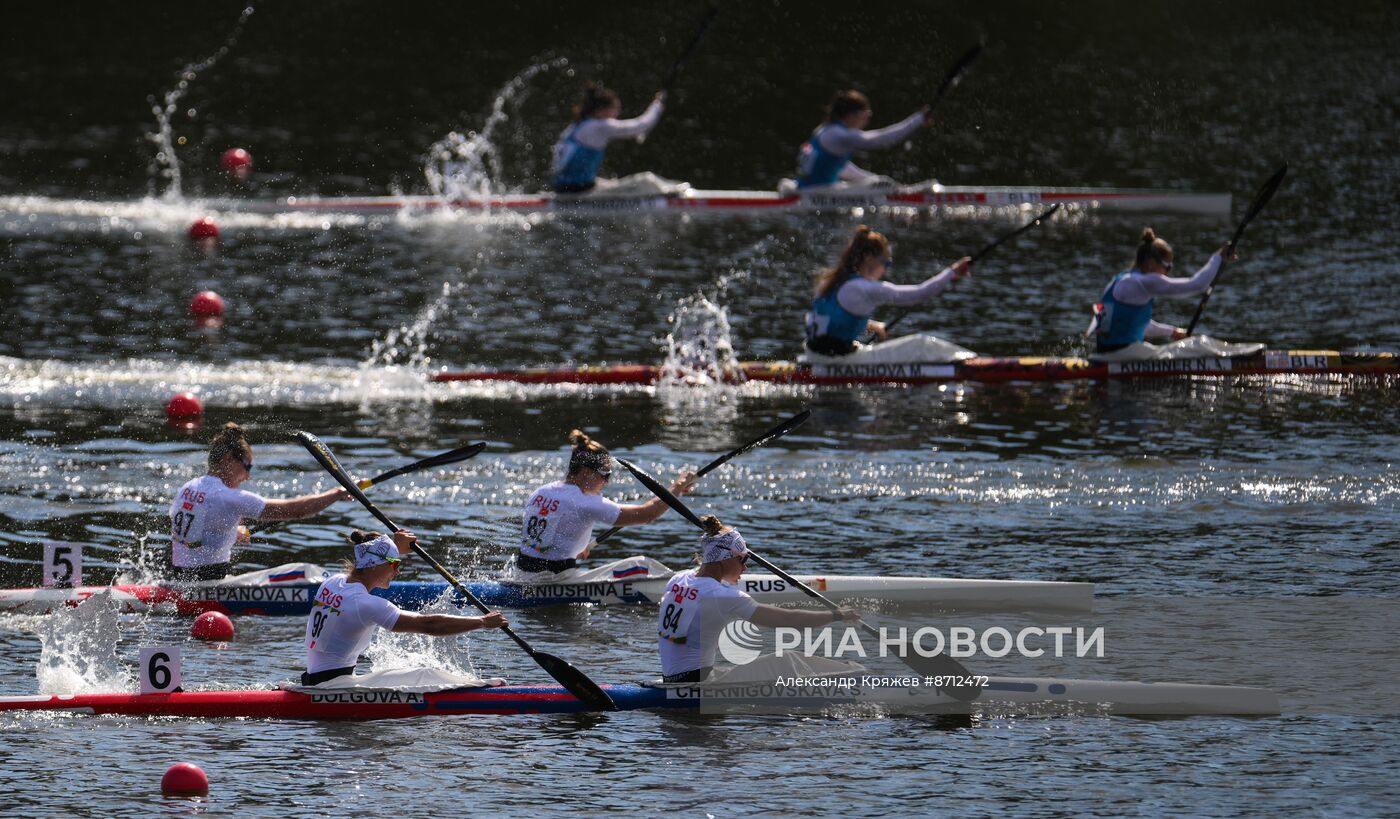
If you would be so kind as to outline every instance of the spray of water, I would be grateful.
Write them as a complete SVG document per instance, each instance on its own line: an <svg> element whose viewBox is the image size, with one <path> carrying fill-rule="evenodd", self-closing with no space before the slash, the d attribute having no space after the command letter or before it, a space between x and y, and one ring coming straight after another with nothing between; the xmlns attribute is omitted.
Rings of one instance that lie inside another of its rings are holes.
<svg viewBox="0 0 1400 819"><path fill-rule="evenodd" d="M528 96L530 81L541 72L568 66L566 57L533 64L515 76L500 89L493 101L490 114L481 128L465 133L452 132L428 148L423 171L433 194L448 199L488 196L503 189L501 182L503 170L498 148L491 139L497 130L510 119L509 110L516 110Z"/></svg>
<svg viewBox="0 0 1400 819"><path fill-rule="evenodd" d="M419 373L425 371L431 362L428 352L430 334L441 313L448 304L454 288L450 282L444 282L437 298L421 309L412 322L390 331L381 339L377 339L372 343L368 359L359 366L366 377L372 369L393 367L404 367Z"/></svg>
<svg viewBox="0 0 1400 819"><path fill-rule="evenodd" d="M666 353L663 367L666 374L658 387L663 388L668 385L691 387L702 386L710 387L719 386L732 381L737 370L731 339L731 332L726 309L717 305L701 293L682 299L668 319L671 328L665 339Z"/></svg>
<svg viewBox="0 0 1400 819"><path fill-rule="evenodd" d="M374 671L432 668L459 674L476 674L472 661L471 642L468 638L444 638L412 633L395 633L380 628L366 654ZM462 611L445 596L422 610L426 614L443 614L462 615Z"/></svg>
<svg viewBox="0 0 1400 819"><path fill-rule="evenodd" d="M92 596L75 608L60 610L42 619L36 628L42 647L36 673L40 692L48 694L69 694L129 690L133 682L129 670L118 660L117 649L120 638L119 605L111 596L110 592L105 591Z"/></svg>
<svg viewBox="0 0 1400 819"><path fill-rule="evenodd" d="M231 33L218 50L203 60L186 64L179 72L176 85L162 95L163 104L157 104L154 97L149 98L153 105L152 112L156 117L157 131L145 136L158 147L149 170L152 179L152 196L156 195L155 179L162 176L166 181L166 187L162 195L166 200L175 201L182 198L182 179L171 122L189 88L201 73L210 69L228 54L237 41L247 21L255 10L251 5L242 11ZM189 118L193 119L197 113L193 108L186 112Z"/></svg>

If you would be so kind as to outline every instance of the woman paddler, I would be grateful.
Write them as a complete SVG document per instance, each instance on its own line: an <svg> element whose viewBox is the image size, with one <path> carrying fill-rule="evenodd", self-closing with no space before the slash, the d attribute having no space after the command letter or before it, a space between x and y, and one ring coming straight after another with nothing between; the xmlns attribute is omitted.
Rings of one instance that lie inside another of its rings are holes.
<svg viewBox="0 0 1400 819"><path fill-rule="evenodd" d="M874 130L864 130L871 120L872 112L870 103L864 94L854 90L838 92L829 106L826 121L815 130L799 151L797 189L834 185L842 181L862 185L888 181L886 177L861 169L850 161L854 153L893 146L902 143L920 128L930 126L929 106L925 106L897 124Z"/></svg>
<svg viewBox="0 0 1400 819"><path fill-rule="evenodd" d="M553 188L556 193L579 193L593 190L598 184L597 178L608 143L616 139L642 136L650 132L659 121L663 108L664 93L658 92L642 115L633 119L619 120L623 104L616 93L590 81L585 86L583 97L574 108L575 121L564 130L555 145L553 157Z"/></svg>
<svg viewBox="0 0 1400 819"><path fill-rule="evenodd" d="M1186 329L1158 322L1152 319L1155 297L1178 298L1200 294L1208 288L1226 263L1233 260L1228 242L1222 246L1199 271L1189 278L1172 278L1168 275L1174 268L1173 249L1150 228L1143 229L1132 268L1117 274L1103 291L1100 304L1095 305L1095 318L1089 334L1096 338L1096 352L1110 353L1147 340L1179 340L1187 337Z"/></svg>
<svg viewBox="0 0 1400 819"><path fill-rule="evenodd" d="M248 531L240 524L244 518L266 521L299 519L313 516L338 501L351 498L347 492L339 488L289 499L267 499L239 487L250 478L254 463L252 450L243 430L235 423L229 422L213 437L207 457L208 473L183 485L170 505L172 579L183 583L223 579L230 569L232 547L237 542L248 542Z"/></svg>
<svg viewBox="0 0 1400 819"><path fill-rule="evenodd" d="M353 674L361 653L370 645L376 626L398 633L416 633L434 636L453 636L484 628L498 628L508 625L507 619L497 610L480 617L404 612L389 600L372 595L373 589L388 588L399 572L403 556L410 552L417 537L404 530L395 532L392 539L380 533L356 531L347 537L354 546L354 560L346 562L343 572L327 578L317 590L305 632L307 670L301 676L302 685L315 685L340 676Z"/></svg>
<svg viewBox="0 0 1400 819"><path fill-rule="evenodd" d="M897 285L882 280L895 262L887 237L861 224L834 266L822 272L817 280L812 308L806 318L806 346L809 351L824 356L843 356L858 350L857 340L870 332L883 341L887 336L885 325L870 318L878 306L890 304L908 305L936 297L953 283L970 275L971 257L965 257L918 285Z"/></svg>
<svg viewBox="0 0 1400 819"><path fill-rule="evenodd" d="M638 505L620 505L600 495L612 475L612 459L606 448L579 430L572 430L569 437L573 447L565 479L541 486L532 494L523 511L520 552L516 557L516 568L523 572L562 572L577 566L579 560L588 558L593 544L589 541L594 525L623 527L648 523L660 517L668 507L657 497ZM669 487L674 494L683 495L688 491L694 479L691 473L683 473Z"/></svg>
<svg viewBox="0 0 1400 819"><path fill-rule="evenodd" d="M735 587L746 567L749 557L746 542L738 530L723 525L716 516L710 515L700 519L706 530L699 543L699 568L678 573L670 579L667 591L660 603L658 617L658 644L664 683L686 683L704 681L712 670L721 633L731 621L744 620L766 627L815 628L829 623L860 619L859 612L848 608L831 611L787 609L756 602L751 596Z"/></svg>

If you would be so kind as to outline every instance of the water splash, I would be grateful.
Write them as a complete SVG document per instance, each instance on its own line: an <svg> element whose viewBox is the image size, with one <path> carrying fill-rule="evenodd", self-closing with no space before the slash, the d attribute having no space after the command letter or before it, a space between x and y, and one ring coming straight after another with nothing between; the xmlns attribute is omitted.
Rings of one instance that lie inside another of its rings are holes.
<svg viewBox="0 0 1400 819"><path fill-rule="evenodd" d="M471 641L465 637L446 638L414 633L396 633L380 628L365 653L375 671L421 668L433 668L459 674L476 675L472 660ZM459 616L464 612L444 596L419 612L421 614L447 614Z"/></svg>
<svg viewBox="0 0 1400 819"><path fill-rule="evenodd" d="M164 177L167 181L166 189L160 195L167 200L179 200L183 196L180 165L175 150L176 142L172 134L171 119L176 112L181 100L199 74L211 68L228 53L236 43L247 21L255 9L250 5L243 9L232 32L219 49L203 60L186 64L177 74L179 79L174 87L163 94L163 105L155 104L155 98L149 98L153 104L152 111L156 118L157 132L145 134L147 138L157 146L157 151L148 170L152 178L150 194L159 195L155 189L155 177ZM191 120L198 113L192 108L186 113ZM181 137L179 141L182 145L185 139Z"/></svg>
<svg viewBox="0 0 1400 819"><path fill-rule="evenodd" d="M74 694L130 690L133 682L130 672L117 656L117 646L120 640L119 604L105 591L89 598L76 608L60 610L41 619L36 630L41 642L41 653L37 664L36 675L40 692L48 694Z"/></svg>
<svg viewBox="0 0 1400 819"><path fill-rule="evenodd" d="M388 367L404 367L420 373L426 371L432 360L428 355L429 337L439 315L448 304L454 288L450 282L444 282L437 298L421 309L412 322L389 331L383 338L373 341L367 360L361 364L361 369L367 372Z"/></svg>
<svg viewBox="0 0 1400 819"><path fill-rule="evenodd" d="M676 309L667 319L672 328L666 337L666 353L663 365L664 375L658 386L711 387L722 386L732 379L737 366L732 347L731 332L726 309L717 305L702 293L681 300Z"/></svg>
<svg viewBox="0 0 1400 819"><path fill-rule="evenodd" d="M481 129L462 134L454 131L429 147L425 158L424 171L431 193L449 199L488 196L503 189L501 181L503 169L498 149L491 138L499 127L511 118L506 108L516 109L527 98L531 80L542 72L569 65L566 57L533 64L515 76L502 87L493 100L491 112Z"/></svg>

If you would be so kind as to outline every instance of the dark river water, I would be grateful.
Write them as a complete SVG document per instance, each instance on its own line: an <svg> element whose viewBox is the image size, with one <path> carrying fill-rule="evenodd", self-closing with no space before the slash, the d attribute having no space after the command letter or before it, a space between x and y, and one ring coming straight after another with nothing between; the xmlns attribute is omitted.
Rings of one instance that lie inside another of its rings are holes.
<svg viewBox="0 0 1400 819"><path fill-rule="evenodd" d="M745 361L794 357L812 281L862 219L893 237L898 281L918 281L1017 223L1013 213L576 216L561 215L227 216L218 247L200 250L184 238L205 197L422 193L429 145L486 128L495 190L537 190L580 81L599 76L639 112L704 11L697 3L259 4L236 31L240 3L16 9L0 36L0 495L0 585L36 586L44 540L82 542L89 581L136 576L161 548L169 497L202 469L209 432L230 419L247 426L257 454L253 491L282 498L329 485L289 432L314 430L361 476L471 441L490 443L478 459L374 488L381 506L463 575L494 576L512 547L526 493L563 473L567 431L578 426L658 474L696 466L806 407L808 424L710 474L693 495L789 571L1093 581L1100 618L1131 633L1104 660L1065 669L1009 664L988 671L1270 686L1281 694L1283 717L1258 719L981 715L965 722L902 716L528 716L349 724L0 715L0 785L8 812L47 815L443 813L464 802L478 815L752 815L1381 814L1400 797L1393 771L1399 761L1400 399L1396 381L1297 378L819 390L770 386L619 388L430 385L436 369L663 361L669 345L716 333ZM863 163L881 174L955 184L1083 185L1233 192L1236 218L1258 185L1284 160L1292 177L1249 232L1201 324L1208 334L1280 348L1398 350L1400 9L1391 2L1245 2L1233 3L726 3L650 138L609 150L611 174L650 170L706 188L773 189L836 87L866 90L883 125L924 103L956 55L982 38L988 50L924 133ZM1147 223L1174 244L1179 267L1194 271L1231 233L1233 218L1070 213L1008 245L903 324L990 354L1080 354L1088 309ZM289 677L302 659L301 621L248 618L224 647L191 642L184 621L123 614L109 632L73 615L0 617L0 694L34 694L55 683L37 672L43 641L66 640L73 685L91 690L129 686L140 645L182 644L187 688L263 686ZM649 608L512 612L518 631L605 682L628 682L657 673ZM373 521L350 503L269 531L238 556L244 570L298 560L334 565L342 532ZM378 657L413 655L529 684L549 681L507 642L489 634L426 649L382 640ZM675 515L618 537L599 556L650 555L674 567L689 561L693 531ZM200 763L214 782L207 804L162 800L158 777L177 759ZM180 390L197 391L208 408L200 430L167 427L161 407ZM257 158L250 185L234 190L217 172L218 155L238 144ZM222 330L193 328L186 305L206 288L229 303ZM158 161L157 116L185 65L193 78L169 107L172 163ZM1204 623L1254 617L1257 638L1226 645ZM646 490L618 475L607 494L637 502ZM935 618L937 612L876 610L879 623ZM1195 302L1166 302L1160 314L1184 324Z"/></svg>

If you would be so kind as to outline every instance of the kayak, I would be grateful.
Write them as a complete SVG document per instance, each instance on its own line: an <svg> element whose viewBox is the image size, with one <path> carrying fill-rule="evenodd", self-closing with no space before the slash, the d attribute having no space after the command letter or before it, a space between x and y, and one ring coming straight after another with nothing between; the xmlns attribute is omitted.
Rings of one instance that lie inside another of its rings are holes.
<svg viewBox="0 0 1400 819"><path fill-rule="evenodd" d="M126 612L165 611L191 616L212 610L230 615L305 616L326 571L310 564L289 564L207 584L144 584L0 590L0 611L34 614L75 606L96 594L107 592ZM1055 610L1091 611L1094 584L1078 582L832 575L797 575L797 579L837 600L876 600L958 610L1001 611ZM656 604L663 596L670 571L656 562L638 558L631 568L625 559L582 574L581 580L564 577L538 582L495 580L465 580L464 585L491 608L519 608L573 604ZM396 581L388 588L373 591L409 611L422 609L450 593L459 606L467 603L443 581ZM809 599L800 589L773 575L745 574L739 587L762 603L790 603Z"/></svg>
<svg viewBox="0 0 1400 819"><path fill-rule="evenodd" d="M755 709L803 710L860 707L891 713L954 714L1040 711L1147 716L1229 715L1267 716L1281 713L1277 696L1267 689L1231 686L1042 678L988 677L980 697L969 704L950 698L931 686L865 685L859 677L853 685L740 683L706 686L603 685L620 711L711 708L717 711ZM589 708L562 687L502 685L421 693L389 689L315 690L308 689L232 690L147 694L123 693L0 697L0 711L64 711L77 713L200 718L326 719L363 720L434 716L505 714L578 713Z"/></svg>
<svg viewBox="0 0 1400 819"><path fill-rule="evenodd" d="M797 385L838 386L893 384L911 385L956 382L1063 381L1242 376L1329 375L1355 377L1400 376L1400 353L1359 351L1263 350L1246 356L1101 362L1079 357L977 357L950 363L899 362L862 363L742 362L721 374L726 383L758 382ZM620 364L616 365L492 370L442 370L429 376L433 382L475 382L498 381L533 384L652 385L668 376L683 382L688 374L654 365Z"/></svg>
<svg viewBox="0 0 1400 819"><path fill-rule="evenodd" d="M925 210L939 208L998 208L1059 203L1080 208L1110 211L1230 215L1231 194L1142 189L979 186L944 186L935 184L883 189L842 188L797 192L686 189L672 193L574 194L534 193L455 197L424 195L348 197L286 197L274 199L215 200L205 203L210 209L274 214L285 213L370 214L420 210L493 211L524 213L548 211L587 214L678 211L687 213L766 212L896 208Z"/></svg>

